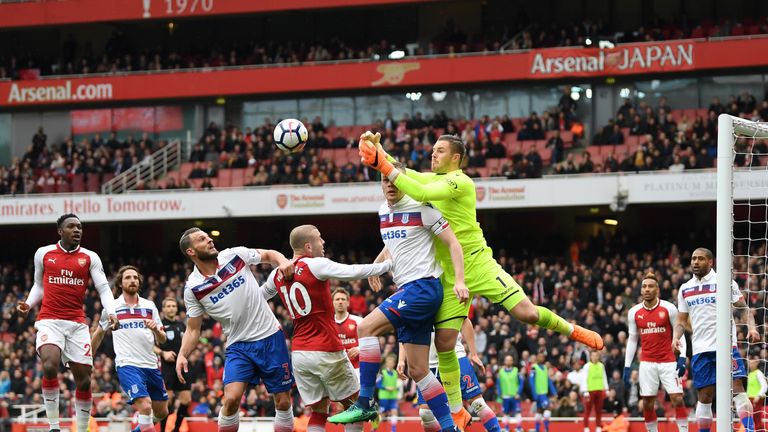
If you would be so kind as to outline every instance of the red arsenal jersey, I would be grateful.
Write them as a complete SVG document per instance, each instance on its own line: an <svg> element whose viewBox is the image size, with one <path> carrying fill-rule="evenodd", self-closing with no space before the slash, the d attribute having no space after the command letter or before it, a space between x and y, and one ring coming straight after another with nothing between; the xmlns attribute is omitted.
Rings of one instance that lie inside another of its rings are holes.
<svg viewBox="0 0 768 432"><path fill-rule="evenodd" d="M630 334L639 334L641 350L640 360L643 361L660 363L676 361L671 345L673 334L673 323L676 318L677 310L674 305L664 300L660 300L654 308L646 308L643 303L638 304L631 308L628 314L628 325Z"/></svg>
<svg viewBox="0 0 768 432"><path fill-rule="evenodd" d="M273 272L273 282L284 305L288 310L294 322L294 333L291 346L293 350L305 351L335 352L344 350L334 322L334 313L329 280L319 280L310 268L309 261L314 265L322 265L322 261L301 257L295 263L293 281L284 281L280 272Z"/></svg>
<svg viewBox="0 0 768 432"><path fill-rule="evenodd" d="M71 251L64 250L59 243L39 248L35 255L35 284L39 284L43 290L42 305L36 320L53 319L66 320L85 323L85 317L83 309L86 289L93 278L95 284L108 284L100 259L97 254L87 249L79 247Z"/></svg>
<svg viewBox="0 0 768 432"><path fill-rule="evenodd" d="M340 321L335 319L338 335L345 350L347 350L358 346L358 339L357 328L362 319L363 318L355 315L347 314L346 318ZM355 369L359 368L359 356L350 359L350 360Z"/></svg>

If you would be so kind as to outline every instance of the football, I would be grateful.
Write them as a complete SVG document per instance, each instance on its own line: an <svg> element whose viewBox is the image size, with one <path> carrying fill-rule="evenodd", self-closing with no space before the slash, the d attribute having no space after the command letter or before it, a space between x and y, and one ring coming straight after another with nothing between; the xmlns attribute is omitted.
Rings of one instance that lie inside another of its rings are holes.
<svg viewBox="0 0 768 432"><path fill-rule="evenodd" d="M307 129L303 123L296 119L284 119L277 124L273 133L275 144L283 151L287 153L292 153L301 151L304 147L307 141L308 135Z"/></svg>

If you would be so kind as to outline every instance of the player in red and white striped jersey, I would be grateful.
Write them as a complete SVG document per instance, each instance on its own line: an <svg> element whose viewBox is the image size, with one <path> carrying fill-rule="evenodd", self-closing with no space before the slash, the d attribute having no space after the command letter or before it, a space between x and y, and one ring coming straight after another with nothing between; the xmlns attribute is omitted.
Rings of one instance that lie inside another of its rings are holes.
<svg viewBox="0 0 768 432"><path fill-rule="evenodd" d="M639 374L640 395L643 399L643 413L647 430L653 432L658 430L655 402L658 396L659 385L661 384L669 395L672 405L676 410L677 424L680 432L688 431L688 413L683 400L683 391L680 378L685 374L685 338L681 338L680 358L676 357L672 349L673 325L679 312L674 304L659 298L659 284L654 272L648 272L641 283L641 294L643 302L632 307L628 313L628 323L629 335L625 358L624 382L628 385L631 368L635 355L639 338L641 348Z"/></svg>
<svg viewBox="0 0 768 432"><path fill-rule="evenodd" d="M114 329L118 324L112 294L99 257L96 253L81 247L82 223L75 214L66 214L57 219L57 230L61 240L55 244L39 248L34 257L34 283L26 300L18 302L17 311L24 317L30 309L43 301L35 325L37 331L36 348L43 364L42 391L46 413L51 431L59 431L59 386L58 377L59 363L63 363L71 369L76 384L75 401L77 432L86 432L92 407L91 386L92 354L91 340L83 309L86 289L91 280L98 291L110 326Z"/></svg>
<svg viewBox="0 0 768 432"><path fill-rule="evenodd" d="M335 320L337 327L339 337L350 361L358 373L359 380L359 356L357 328L360 322L364 319L359 316L348 313L349 301L349 294L346 289L339 287L334 290L332 294L332 298L335 311Z"/></svg>
<svg viewBox="0 0 768 432"><path fill-rule="evenodd" d="M308 432L324 432L328 416L329 400L342 403L345 409L352 404L359 390L359 379L337 334L330 288L330 279L350 281L380 275L390 270L392 264L390 260L379 263L364 265L346 265L324 258L324 242L318 229L311 225L303 225L293 229L290 235L290 244L294 251L294 272L292 280L286 280L276 271L272 272L263 286L265 297L270 298L278 294L294 322L294 332L291 345L293 368L299 393L305 405L313 407L308 426ZM362 423L346 424L344 430L360 432L363 428Z"/></svg>

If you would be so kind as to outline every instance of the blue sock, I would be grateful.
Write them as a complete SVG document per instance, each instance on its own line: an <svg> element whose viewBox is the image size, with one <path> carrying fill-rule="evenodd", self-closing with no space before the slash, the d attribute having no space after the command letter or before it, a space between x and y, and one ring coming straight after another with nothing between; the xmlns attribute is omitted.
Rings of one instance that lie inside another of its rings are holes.
<svg viewBox="0 0 768 432"><path fill-rule="evenodd" d="M747 416L741 419L741 421L744 427L746 432L755 432L755 427L754 420L752 416Z"/></svg>
<svg viewBox="0 0 768 432"><path fill-rule="evenodd" d="M441 430L454 430L455 428L447 396L444 389L431 370L424 378L417 382L417 387L433 415L441 426Z"/></svg>
<svg viewBox="0 0 768 432"><path fill-rule="evenodd" d="M545 418L544 421L544 427L546 432L549 432L549 419Z"/></svg>
<svg viewBox="0 0 768 432"><path fill-rule="evenodd" d="M358 399L356 403L359 407L367 409L372 407L373 403L373 398L377 375L380 367L381 357L381 352L378 337L361 337L359 341L360 373L360 391Z"/></svg>
<svg viewBox="0 0 768 432"><path fill-rule="evenodd" d="M536 421L535 428L536 432L540 432L541 423L540 421Z"/></svg>
<svg viewBox="0 0 768 432"><path fill-rule="evenodd" d="M394 419L390 418L391 426L391 432L396 432L396 423Z"/></svg>

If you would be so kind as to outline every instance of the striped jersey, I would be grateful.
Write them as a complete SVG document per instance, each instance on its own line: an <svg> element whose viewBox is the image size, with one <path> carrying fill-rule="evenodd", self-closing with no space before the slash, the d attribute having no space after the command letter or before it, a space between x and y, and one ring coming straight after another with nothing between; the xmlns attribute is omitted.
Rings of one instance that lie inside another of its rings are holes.
<svg viewBox="0 0 768 432"><path fill-rule="evenodd" d="M244 247L236 247L220 251L217 258L218 268L213 275L203 275L196 266L187 279L184 292L184 299L188 316L192 318L202 316L204 312L222 325L223 332L226 336L226 347L236 342L260 340L272 335L281 328L259 288L259 284L248 266L261 263L261 256L257 250Z"/></svg>
<svg viewBox="0 0 768 432"><path fill-rule="evenodd" d="M159 328L163 328L162 320L154 302L139 296L138 304L132 305L127 304L123 295L115 299L116 315L119 321L118 329L112 332L114 349L116 355L115 362L116 367L127 366L156 369L159 365L158 357L153 350L155 343L155 337L153 333L145 324L145 320L153 320ZM106 314L102 314L100 323L103 330L110 328Z"/></svg>
<svg viewBox="0 0 768 432"><path fill-rule="evenodd" d="M717 289L716 272L712 269L707 275L700 279L695 276L681 286L678 292L678 311L684 313L688 313L691 322L692 332L692 351L693 355L705 352L711 352L716 351L716 323L717 319L716 308L716 295ZM730 288L731 304L743 298L736 282L732 281ZM733 346L735 346L736 329L732 318L732 328Z"/></svg>
<svg viewBox="0 0 768 432"><path fill-rule="evenodd" d="M434 237L440 234L449 226L447 222L438 211L429 205L418 202L404 194L401 200L390 207L387 202L382 204L379 211L380 230L383 242L390 253L393 261L392 270L394 284L398 287L415 280L432 277L439 277L442 273L442 269L435 259L435 246Z"/></svg>

